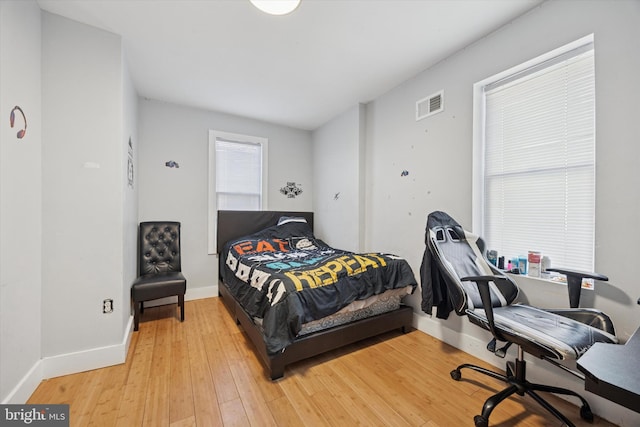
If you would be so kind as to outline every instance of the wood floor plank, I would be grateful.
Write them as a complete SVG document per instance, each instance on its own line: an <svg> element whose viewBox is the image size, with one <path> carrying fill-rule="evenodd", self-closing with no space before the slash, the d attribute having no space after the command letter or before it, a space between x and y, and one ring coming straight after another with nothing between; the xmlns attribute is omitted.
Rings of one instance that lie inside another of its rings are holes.
<svg viewBox="0 0 640 427"><path fill-rule="evenodd" d="M188 348L188 358L189 362L192 388L192 393L197 424L201 426L214 425L222 425L222 417L218 393L215 386L212 373L205 346L205 342L209 340L210 335L199 335L192 333L186 333L186 344ZM235 391L235 384L230 385Z"/></svg>
<svg viewBox="0 0 640 427"><path fill-rule="evenodd" d="M195 416L193 396L193 389L191 381L190 365L187 346L181 342L173 342L171 345L170 394L170 422L172 423L190 417Z"/></svg>
<svg viewBox="0 0 640 427"><path fill-rule="evenodd" d="M211 311L214 310L211 305L209 299L203 299L201 300L196 300L194 305L197 307L197 311L199 315L197 319L199 320L202 335L206 335L210 334L214 332L216 327L214 316L211 315Z"/></svg>
<svg viewBox="0 0 640 427"><path fill-rule="evenodd" d="M40 403L50 403L69 404L74 401L76 391L80 383L85 377L85 373L80 373L78 374L69 375L51 379L47 379L41 382L39 386L30 397L27 402L31 404Z"/></svg>
<svg viewBox="0 0 640 427"><path fill-rule="evenodd" d="M121 402L115 424L117 427L138 426L142 426L148 389L145 383L135 382L124 385Z"/></svg>
<svg viewBox="0 0 640 427"><path fill-rule="evenodd" d="M353 414L344 404L349 402L342 399L336 400L334 396L330 394L328 390L325 389L309 396L309 398L324 416L329 425L336 426L354 426L359 424L358 419L355 418Z"/></svg>
<svg viewBox="0 0 640 427"><path fill-rule="evenodd" d="M146 397L143 422L142 423L143 426L156 427L168 426L170 423L169 409L170 405L169 392L169 380L168 375L156 375L154 372L149 381L149 387L146 393Z"/></svg>
<svg viewBox="0 0 640 427"><path fill-rule="evenodd" d="M205 333L205 321L203 317L203 313L201 312L200 305L198 300L194 301L190 301L189 308L189 315L188 322L185 314L186 329L185 327L185 336L190 337L200 336Z"/></svg>
<svg viewBox="0 0 640 427"><path fill-rule="evenodd" d="M257 355L255 352L253 344L247 340L243 340L243 345L238 345L237 348L240 358L249 368L255 383L266 402L283 397L283 391L278 385L278 383L267 380L267 373Z"/></svg>
<svg viewBox="0 0 640 427"><path fill-rule="evenodd" d="M242 362L235 362L230 365L231 371L239 393L241 397L247 418L252 425L271 426L276 426L275 421L264 399L251 374L248 370L246 364Z"/></svg>
<svg viewBox="0 0 640 427"><path fill-rule="evenodd" d="M386 425L392 427L403 427L411 425L395 408L394 402L390 401L385 395L378 394L375 389L368 384L355 372L351 369L352 365L346 357L342 357L331 364L331 367L336 373L349 387L360 395L369 402L369 409Z"/></svg>
<svg viewBox="0 0 640 427"><path fill-rule="evenodd" d="M245 413L243 404L241 399L233 399L235 400L228 401L221 404L220 407L223 423L225 427L243 427L251 425Z"/></svg>
<svg viewBox="0 0 640 427"><path fill-rule="evenodd" d="M87 425L92 427L113 426L117 424L118 410L122 396L122 387L110 387L102 390L95 408L91 412L90 418Z"/></svg>
<svg viewBox="0 0 640 427"><path fill-rule="evenodd" d="M334 402L339 402L352 414L352 418L356 420L354 425L371 426L386 426L385 422L377 416L375 412L371 410L369 402L360 390L351 387L327 364L322 364L320 372L320 380L325 384L326 388L333 398Z"/></svg>
<svg viewBox="0 0 640 427"><path fill-rule="evenodd" d="M398 367L393 373L400 394L406 397L413 405L417 405L430 420L442 420L441 414L445 414L448 422L456 422L461 424L477 415L477 408L470 412L466 411L467 405L459 409L454 407L460 399L461 393L455 388L455 384L447 384L447 380L453 382L449 375L450 368L445 364L440 363L440 359L428 360L421 360L419 364L409 356L403 346L400 350L395 349L400 339L380 344L375 350L378 356L383 353L390 363ZM434 381L433 378L442 380Z"/></svg>
<svg viewBox="0 0 640 427"><path fill-rule="evenodd" d="M175 421L170 424L170 427L197 427L196 417L194 416L190 416L190 417Z"/></svg>
<svg viewBox="0 0 640 427"><path fill-rule="evenodd" d="M145 310L140 319L139 331L137 331L138 341L136 348L143 349L148 345L153 345L156 337L157 321L159 316L159 310L156 306Z"/></svg>
<svg viewBox="0 0 640 427"><path fill-rule="evenodd" d="M303 361L291 369L290 375L295 375L301 380L300 385L308 396L310 396L321 393L326 390L326 386L320 379L318 372L321 372L320 367L323 362L314 358L314 360L307 361Z"/></svg>
<svg viewBox="0 0 640 427"><path fill-rule="evenodd" d="M89 424L93 412L98 404L99 399L103 388L103 378L108 370L94 370L86 372L85 379L79 389L73 405L70 405L70 412L69 417L79 424L84 425Z"/></svg>
<svg viewBox="0 0 640 427"><path fill-rule="evenodd" d="M287 366L284 378L271 382L241 327L235 324L219 297L186 302L184 322L180 323L176 304L146 309L138 332L133 333L125 364L42 381L27 403L69 403L72 416L71 426L181 427L242 426L340 426L344 425L441 427L473 425L473 416L479 414L486 398L504 387L501 382L470 371L464 371L462 381L453 381L448 373L461 363L472 363L491 368L488 364L419 331L403 334L394 331ZM491 425L527 427L558 426L558 422L529 398L516 396L501 403L491 415ZM578 426L583 425L577 407L566 401L551 397L551 401ZM593 427L609 427L614 425L596 417Z"/></svg>
<svg viewBox="0 0 640 427"><path fill-rule="evenodd" d="M315 426L330 426L323 413L314 403L306 393L299 383L300 379L294 375L280 380L280 385L292 406L300 418L303 419L306 425Z"/></svg>
<svg viewBox="0 0 640 427"><path fill-rule="evenodd" d="M171 355L172 347L170 337L168 333L170 329L168 324L172 319L163 318L157 321L156 338L154 342L153 356L150 368L154 375L166 376L167 378L170 374L171 362Z"/></svg>
<svg viewBox="0 0 640 427"><path fill-rule="evenodd" d="M141 426L143 421L147 390L147 385L149 380L151 363L153 357L153 353L156 327L153 323L147 322L144 329L133 335L137 335L137 340L131 340L134 347L129 349L129 353L133 353L128 372L127 381L122 392L122 397L116 421L116 426L120 427L129 426Z"/></svg>
<svg viewBox="0 0 640 427"><path fill-rule="evenodd" d="M448 359L435 357L429 357L420 359L416 359L413 355L417 352L422 355L417 349L410 350L402 345L402 340L398 340L397 342L391 343L397 350L387 350L386 354L388 358L395 359L395 362L400 368L395 372L400 382L413 389L422 396L425 402L429 402L436 405L444 400L453 401L457 401L463 393L455 387L455 383L450 377L449 373L453 367ZM413 335L424 335L414 330ZM426 379L442 379L438 381L430 381ZM477 390L477 387L472 387L473 390Z"/></svg>
<svg viewBox="0 0 640 427"><path fill-rule="evenodd" d="M220 403L233 400L239 398L239 396L228 362L222 349L221 344L218 338L218 334L214 333L203 337L203 341L204 345L207 362L217 391L217 398Z"/></svg>
<svg viewBox="0 0 640 427"><path fill-rule="evenodd" d="M222 425L222 419L221 410L215 387L211 375L211 373L207 364L192 364L190 369L191 373L191 383L193 388L194 410L197 425L205 427Z"/></svg>
<svg viewBox="0 0 640 427"><path fill-rule="evenodd" d="M279 427L298 427L304 425L304 422L297 413L288 398L283 393L282 397L272 400L268 404L270 410L276 422Z"/></svg>
<svg viewBox="0 0 640 427"><path fill-rule="evenodd" d="M394 402L394 408L410 425L419 426L427 422L429 419L420 403L416 401L413 394L406 394L406 391L398 381L396 377L392 371L385 369L375 362L376 357L372 357L368 354L353 354L345 357L353 361L349 365L353 373L359 377L377 394L384 398L388 398Z"/></svg>

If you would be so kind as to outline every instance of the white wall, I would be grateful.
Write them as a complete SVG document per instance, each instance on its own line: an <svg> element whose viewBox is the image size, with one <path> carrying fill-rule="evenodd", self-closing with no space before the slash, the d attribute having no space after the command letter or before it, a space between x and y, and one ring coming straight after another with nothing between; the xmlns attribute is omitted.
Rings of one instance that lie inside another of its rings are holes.
<svg viewBox="0 0 640 427"><path fill-rule="evenodd" d="M217 256L208 254L207 238L208 190L208 147L209 129L268 138L268 210L283 210L308 211L312 208L311 136L309 132L271 124L246 118L146 99L140 99L138 175L139 221L162 220L176 220L182 222L182 268L187 280L187 299L217 294ZM288 198L278 191L289 182L294 182L302 186L303 192L295 198ZM169 168L164 164L171 160L177 162L180 168Z"/></svg>
<svg viewBox="0 0 640 427"><path fill-rule="evenodd" d="M34 1L1 1L0 6L0 249L0 403L22 402L38 384L39 376L28 375L40 359L41 349L41 253L42 216L41 203L42 185L41 162L42 133L41 128L41 83L40 74L41 50L40 9ZM8 127L10 112L16 104L23 109L27 117L27 131L23 139L17 139L16 134L23 126L22 116L17 116L13 128Z"/></svg>
<svg viewBox="0 0 640 427"><path fill-rule="evenodd" d="M128 177L129 141L131 141L133 166L133 183L129 184L129 179L122 179L123 213L122 242L123 246L122 255L122 283L120 299L122 310L119 310L123 327L122 335L127 334L127 329L131 315L130 304L130 287L137 275L137 238L138 216L138 187L137 183L138 137L138 96L128 71L127 63L123 56L122 78L123 108L123 133L121 139L121 154L122 162L121 177Z"/></svg>
<svg viewBox="0 0 640 427"><path fill-rule="evenodd" d="M132 239L122 237L133 221L135 196L125 192L126 150L124 146L130 135L135 138L135 95L127 79L119 36L53 14L42 12L43 160L43 310L42 356L48 361L48 373L61 374L123 361L128 333L125 325L130 313L129 282L123 283L125 279L133 277L130 261L125 261L132 253ZM102 314L102 300L108 298L114 299L114 313ZM93 361L86 360L83 352L98 353ZM115 354L103 354L111 348L115 349Z"/></svg>
<svg viewBox="0 0 640 427"><path fill-rule="evenodd" d="M597 118L596 270L610 277L610 285L599 285L594 293L585 295L585 302L611 314L620 336L625 340L640 324L640 306L635 304L640 294L633 260L638 257L640 198L637 188L640 183L640 169L636 166L640 155L640 122L637 117L637 100L640 96L640 1L550 1L404 83L367 105L367 212L366 223L367 249L387 247L408 258L417 274L424 245L424 229L428 213L435 210L445 210L469 229L472 222L472 86L476 82L589 34L595 33ZM484 347L489 335L453 314L447 321L428 318L419 308L419 292L409 299L419 315L417 320L419 328L500 366L504 361L491 357ZM520 281L526 300L542 306L568 304L559 285L524 279ZM597 413L621 425L640 425L639 415L591 395L589 399ZM414 114L415 101L444 88L445 112L416 122ZM561 373L548 373L545 367L533 366L530 372L533 379L544 377L579 390L582 385ZM401 178L401 170L407 170L410 174Z"/></svg>
<svg viewBox="0 0 640 427"><path fill-rule="evenodd" d="M357 252L362 250L364 234L364 224L362 215L364 210L362 202L364 194L364 131L365 109L362 104L350 109L314 131L312 135L313 140L314 184L314 227L316 235L335 247Z"/></svg>

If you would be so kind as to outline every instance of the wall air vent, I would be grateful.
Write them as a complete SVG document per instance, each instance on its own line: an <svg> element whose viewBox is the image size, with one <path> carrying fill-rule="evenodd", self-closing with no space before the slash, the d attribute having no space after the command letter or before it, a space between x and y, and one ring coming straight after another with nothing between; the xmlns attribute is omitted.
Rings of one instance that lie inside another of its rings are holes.
<svg viewBox="0 0 640 427"><path fill-rule="evenodd" d="M425 98L421 99L416 102L416 121L420 120L431 115L444 111L444 98L443 100L444 89Z"/></svg>

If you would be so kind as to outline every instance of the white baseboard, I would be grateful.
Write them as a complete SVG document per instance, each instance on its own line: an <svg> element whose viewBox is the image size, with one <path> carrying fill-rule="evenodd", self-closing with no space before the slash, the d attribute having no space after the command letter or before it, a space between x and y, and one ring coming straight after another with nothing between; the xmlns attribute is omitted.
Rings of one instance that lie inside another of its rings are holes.
<svg viewBox="0 0 640 427"><path fill-rule="evenodd" d="M121 343L114 345L101 347L70 353L42 358L43 372L43 378L51 378L105 367L120 364L125 362L130 342L133 325L133 316L130 316Z"/></svg>
<svg viewBox="0 0 640 427"><path fill-rule="evenodd" d="M118 344L43 358L41 361L41 379L50 378L96 369L123 363L126 359L133 330L133 316L130 316L122 342ZM212 286L188 289L185 295L185 300L194 300L218 296L218 285ZM152 301L144 305L150 307L157 306L176 302L178 297L169 297ZM32 390L28 395L34 391Z"/></svg>
<svg viewBox="0 0 640 427"><path fill-rule="evenodd" d="M90 349L82 351L58 355L50 357L46 357L41 360L41 379L46 378L51 378L64 375L91 370L123 363L126 359L133 329L133 316L130 317L121 343L114 345ZM217 296L219 287L215 286L187 289L185 300L195 300ZM151 301L148 305L149 307L167 304L176 302L177 297L172 297Z"/></svg>
<svg viewBox="0 0 640 427"><path fill-rule="evenodd" d="M33 366L1 403L4 404L22 404L26 402L44 378L42 372L42 360L38 360Z"/></svg>
<svg viewBox="0 0 640 427"><path fill-rule="evenodd" d="M192 288L187 288L185 296L186 301L202 299L207 298L214 297L218 296L218 285L202 287ZM177 297L173 296L150 301L144 303L144 307L153 307L175 303L177 303Z"/></svg>
<svg viewBox="0 0 640 427"><path fill-rule="evenodd" d="M441 322L428 316L414 314L413 324L415 328L448 344L463 351L481 359L490 364L504 370L504 359L497 358L495 355L485 350L490 338L483 340L477 337L458 332L443 326Z"/></svg>
<svg viewBox="0 0 640 427"><path fill-rule="evenodd" d="M37 361L33 366L1 403L6 404L24 404L33 393L41 382L45 379L124 363L130 343L133 326L133 316L130 316L123 338L120 344L43 358Z"/></svg>
<svg viewBox="0 0 640 427"><path fill-rule="evenodd" d="M187 289L185 297L185 300L189 301L190 300L205 299L203 298L218 297L218 285L217 285Z"/></svg>

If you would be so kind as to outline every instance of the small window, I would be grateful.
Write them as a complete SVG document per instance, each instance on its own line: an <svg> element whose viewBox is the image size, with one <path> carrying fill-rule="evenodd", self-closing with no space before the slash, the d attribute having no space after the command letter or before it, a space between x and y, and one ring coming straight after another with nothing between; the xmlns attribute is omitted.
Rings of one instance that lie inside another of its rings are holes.
<svg viewBox="0 0 640 427"><path fill-rule="evenodd" d="M475 118L474 133L474 230L486 239L487 248L496 250L507 259L527 254L529 250L540 251L549 258L552 265L591 271L594 266L595 205L595 91L593 39L589 37L509 71L474 85Z"/></svg>
<svg viewBox="0 0 640 427"><path fill-rule="evenodd" d="M209 254L215 253L215 231L217 214L217 210L262 210L266 204L266 168L267 142L266 138L210 130L209 148Z"/></svg>

